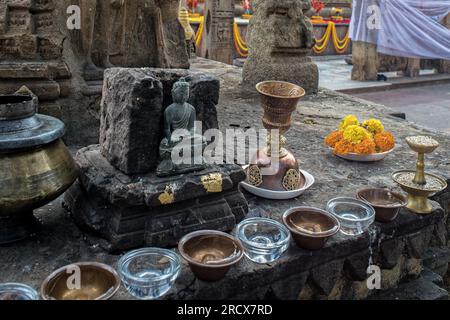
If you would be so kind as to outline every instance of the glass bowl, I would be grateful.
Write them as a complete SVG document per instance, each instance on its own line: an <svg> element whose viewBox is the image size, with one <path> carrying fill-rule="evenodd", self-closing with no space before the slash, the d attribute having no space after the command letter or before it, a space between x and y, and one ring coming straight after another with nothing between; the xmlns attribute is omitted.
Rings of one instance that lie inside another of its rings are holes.
<svg viewBox="0 0 450 320"><path fill-rule="evenodd" d="M31 287L23 284L15 283L7 283L3 284L0 284L0 301L26 301L39 300L39 295L37 291Z"/></svg>
<svg viewBox="0 0 450 320"><path fill-rule="evenodd" d="M245 255L253 262L261 264L272 263L279 259L288 248L291 239L289 230L284 226L276 221L265 218L252 218L245 220L238 225L236 233L244 248Z"/></svg>
<svg viewBox="0 0 450 320"><path fill-rule="evenodd" d="M118 263L118 270L124 285L128 292L137 299L144 300L154 300L162 297L170 290L178 277L181 269L181 259L176 253L170 250L155 248L145 248L130 252L122 257Z"/></svg>
<svg viewBox="0 0 450 320"><path fill-rule="evenodd" d="M351 236L355 236L360 235L367 231L374 222L375 220L375 211L373 207L365 202L353 198L345 197L341 197L330 200L327 205L327 211L335 216L339 221L341 225L341 233Z"/></svg>

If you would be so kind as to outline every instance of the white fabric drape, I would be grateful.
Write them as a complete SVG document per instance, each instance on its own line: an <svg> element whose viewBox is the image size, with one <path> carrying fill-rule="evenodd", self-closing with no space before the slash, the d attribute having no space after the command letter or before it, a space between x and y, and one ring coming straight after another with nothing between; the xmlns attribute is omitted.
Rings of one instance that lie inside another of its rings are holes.
<svg viewBox="0 0 450 320"><path fill-rule="evenodd" d="M376 44L378 52L390 55L412 58L450 59L450 30L438 22L450 13L450 0L354 0L352 19L350 29L350 38L354 41L362 41Z"/></svg>

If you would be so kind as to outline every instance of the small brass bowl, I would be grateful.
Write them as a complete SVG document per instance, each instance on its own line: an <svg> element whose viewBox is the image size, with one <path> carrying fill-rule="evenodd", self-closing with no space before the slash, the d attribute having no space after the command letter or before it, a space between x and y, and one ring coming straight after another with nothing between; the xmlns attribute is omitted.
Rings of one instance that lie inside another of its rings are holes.
<svg viewBox="0 0 450 320"><path fill-rule="evenodd" d="M198 279L209 282L213 282L222 280L234 264L235 265L244 257L244 250L241 242L237 239L223 232L206 230L191 233L184 237L179 243L179 250L181 255L189 264L192 271Z"/></svg>
<svg viewBox="0 0 450 320"><path fill-rule="evenodd" d="M339 231L340 227L339 221L333 216L325 211L316 208L306 207L300 207L296 208L293 208L287 211L283 216L283 221L290 231L298 247L309 250L318 250L324 247L327 241Z"/></svg>
<svg viewBox="0 0 450 320"><path fill-rule="evenodd" d="M401 208L405 207L407 205L407 201L406 197L398 193L392 192L388 189L374 188L360 190L357 194L357 197L361 200L366 202L372 206L375 210L376 214L376 220L385 223L394 221L397 218Z"/></svg>
<svg viewBox="0 0 450 320"><path fill-rule="evenodd" d="M78 263L66 266L57 270L45 279L41 287L41 295L44 300L108 300L112 298L120 288L120 280L119 276L115 270L109 266L104 264L92 262ZM80 288L76 288L77 282L74 280L78 271L81 277ZM73 290L70 286L74 286Z"/></svg>

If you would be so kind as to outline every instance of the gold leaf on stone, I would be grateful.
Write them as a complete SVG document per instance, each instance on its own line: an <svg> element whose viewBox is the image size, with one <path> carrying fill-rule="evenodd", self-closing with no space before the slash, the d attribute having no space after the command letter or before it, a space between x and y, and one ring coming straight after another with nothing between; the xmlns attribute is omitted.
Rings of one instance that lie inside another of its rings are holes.
<svg viewBox="0 0 450 320"><path fill-rule="evenodd" d="M175 196L170 185L168 185L165 190L164 193L161 194L158 199L162 205L166 205L171 204L175 202Z"/></svg>
<svg viewBox="0 0 450 320"><path fill-rule="evenodd" d="M223 179L222 174L218 173L215 173L207 175L201 177L201 181L203 185L203 186L208 193L219 193L223 191Z"/></svg>

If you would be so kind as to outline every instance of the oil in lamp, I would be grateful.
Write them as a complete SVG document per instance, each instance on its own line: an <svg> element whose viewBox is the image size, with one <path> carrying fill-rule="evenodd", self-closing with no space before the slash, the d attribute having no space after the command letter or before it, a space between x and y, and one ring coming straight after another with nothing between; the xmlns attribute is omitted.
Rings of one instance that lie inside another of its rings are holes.
<svg viewBox="0 0 450 320"><path fill-rule="evenodd" d="M264 110L263 125L269 132L267 143L267 147L260 149L252 160L252 164L247 169L247 182L256 187L273 191L293 191L302 188L306 182L305 178L299 169L299 163L295 157L285 146L287 141L284 135L291 127L292 115L296 109L299 101L305 94L305 90L298 86L290 83L279 81L267 81L258 84L256 88L261 97L261 103Z"/></svg>
<svg viewBox="0 0 450 320"><path fill-rule="evenodd" d="M430 214L433 210L432 205L428 199L432 195L442 191L447 188L447 182L442 178L433 174L425 172L425 154L429 154L439 147L439 143L431 137L425 136L413 136L406 139L407 143L412 150L418 153L418 158L416 170L406 170L398 171L393 174L393 179L407 194L408 192L407 208L413 212L420 214Z"/></svg>

